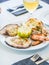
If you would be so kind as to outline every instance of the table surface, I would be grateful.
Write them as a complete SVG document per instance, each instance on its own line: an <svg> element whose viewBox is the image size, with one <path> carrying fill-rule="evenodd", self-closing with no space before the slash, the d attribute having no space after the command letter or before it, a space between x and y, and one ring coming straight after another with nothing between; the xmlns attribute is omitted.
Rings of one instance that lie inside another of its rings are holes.
<svg viewBox="0 0 49 65"><path fill-rule="evenodd" d="M49 56L49 45L41 49L37 50L25 51L21 51L13 50L5 46L0 42L0 64L3 65L9 65L13 64L13 63L23 59L29 57L34 54L37 53L44 58L48 56ZM3 26L10 23L14 22L14 23L18 21L19 21L20 24L21 22L21 21L25 20L30 17L30 14L29 13L19 16L15 16L8 12L7 13L7 8L8 8L22 4L22 0L21 1L19 0L11 0L0 4L0 6L2 9L2 11L0 15L0 29L2 25ZM42 11L43 13L43 11L46 7L47 9L49 5L41 1L40 0L40 4L44 5L43 6L43 8L36 11L35 12L35 13L31 16L39 18L39 13L40 15ZM48 62L49 62L49 61L48 60ZM37 14L38 14L38 15L37 15ZM35 16L35 15L36 15L36 16Z"/></svg>

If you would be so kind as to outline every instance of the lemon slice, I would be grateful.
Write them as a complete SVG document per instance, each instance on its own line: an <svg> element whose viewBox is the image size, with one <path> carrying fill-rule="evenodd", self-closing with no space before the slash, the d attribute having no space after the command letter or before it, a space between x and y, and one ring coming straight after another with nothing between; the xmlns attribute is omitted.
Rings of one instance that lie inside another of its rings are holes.
<svg viewBox="0 0 49 65"><path fill-rule="evenodd" d="M32 29L30 27L26 26L22 26L18 28L18 35L21 37L25 38L29 37L32 31Z"/></svg>

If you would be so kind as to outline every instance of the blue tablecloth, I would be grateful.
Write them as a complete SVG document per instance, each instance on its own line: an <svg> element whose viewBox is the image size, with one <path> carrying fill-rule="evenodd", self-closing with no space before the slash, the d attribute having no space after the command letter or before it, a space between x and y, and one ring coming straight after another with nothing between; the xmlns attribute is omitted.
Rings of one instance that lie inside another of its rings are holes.
<svg viewBox="0 0 49 65"><path fill-rule="evenodd" d="M43 1L49 4L49 0L41 0Z"/></svg>
<svg viewBox="0 0 49 65"><path fill-rule="evenodd" d="M8 1L9 0L0 0L0 3ZM49 0L41 0L43 1L49 4Z"/></svg>
<svg viewBox="0 0 49 65"><path fill-rule="evenodd" d="M30 58L33 56L30 57L25 59L24 59L20 61L16 62L13 64L11 65L36 65L38 64L34 64L36 63L33 61L32 62ZM45 61L42 63L38 65L41 65L49 65L49 63ZM41 58L40 56L39 59L36 61L41 60L43 59Z"/></svg>
<svg viewBox="0 0 49 65"><path fill-rule="evenodd" d="M9 0L0 0L0 3L8 1Z"/></svg>

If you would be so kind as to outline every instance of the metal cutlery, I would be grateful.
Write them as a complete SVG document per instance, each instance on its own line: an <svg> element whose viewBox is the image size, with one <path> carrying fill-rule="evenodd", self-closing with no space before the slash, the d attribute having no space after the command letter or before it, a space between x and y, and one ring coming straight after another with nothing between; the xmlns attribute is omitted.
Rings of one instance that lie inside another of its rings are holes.
<svg viewBox="0 0 49 65"><path fill-rule="evenodd" d="M36 62L34 62L38 65L45 61L49 60L49 57L46 58Z"/></svg>
<svg viewBox="0 0 49 65"><path fill-rule="evenodd" d="M38 60L40 56L38 54L34 54L32 58L30 59L33 61L38 65L43 62L49 60L49 57L46 58L41 60L37 61Z"/></svg>
<svg viewBox="0 0 49 65"><path fill-rule="evenodd" d="M37 60L39 59L37 58L41 57L37 54L34 54L32 58L30 59L35 62Z"/></svg>

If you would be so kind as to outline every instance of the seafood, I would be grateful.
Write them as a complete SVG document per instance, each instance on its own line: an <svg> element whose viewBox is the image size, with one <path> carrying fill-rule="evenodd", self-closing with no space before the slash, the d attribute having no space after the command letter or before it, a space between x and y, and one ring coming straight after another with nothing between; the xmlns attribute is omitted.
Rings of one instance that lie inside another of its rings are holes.
<svg viewBox="0 0 49 65"><path fill-rule="evenodd" d="M0 30L0 34L12 36L16 36L17 35L18 27L20 27L16 24L10 24L6 25L3 29Z"/></svg>
<svg viewBox="0 0 49 65"><path fill-rule="evenodd" d="M33 43L32 41L32 46L35 46L41 43L43 41L34 41Z"/></svg>
<svg viewBox="0 0 49 65"><path fill-rule="evenodd" d="M25 24L30 27L33 28L37 28L35 27L40 26L40 27L43 25L42 21L39 20L35 18L30 18Z"/></svg>
<svg viewBox="0 0 49 65"><path fill-rule="evenodd" d="M20 37L16 36L18 37L11 38L7 38L6 40L6 44L7 44L14 47L19 48L27 48L31 46L31 40L26 38L27 39L24 39Z"/></svg>
<svg viewBox="0 0 49 65"><path fill-rule="evenodd" d="M45 41L49 41L48 32L46 28L47 27L45 27L43 22L35 18L29 18L31 19L27 20L28 21L23 24L19 26L18 24L9 24L4 27L2 27L4 28L0 30L0 34L6 35L10 36L5 38L7 39L5 40L7 45L18 48L27 48L31 46L35 46L39 44L40 44ZM10 37L12 38L9 38Z"/></svg>
<svg viewBox="0 0 49 65"><path fill-rule="evenodd" d="M32 41L33 40L42 41L49 41L49 38L45 36L42 34L34 34L32 35L31 36Z"/></svg>

